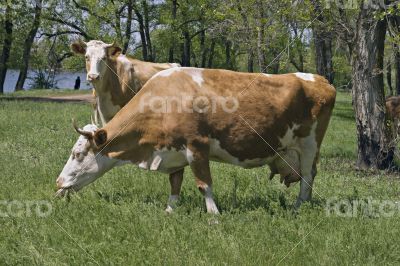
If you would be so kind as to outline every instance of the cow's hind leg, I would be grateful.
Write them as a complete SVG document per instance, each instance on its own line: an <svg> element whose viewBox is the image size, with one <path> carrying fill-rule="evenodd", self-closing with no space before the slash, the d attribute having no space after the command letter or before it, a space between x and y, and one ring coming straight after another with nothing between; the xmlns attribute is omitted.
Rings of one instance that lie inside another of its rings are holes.
<svg viewBox="0 0 400 266"><path fill-rule="evenodd" d="M168 213L172 213L173 210L176 206L179 199L183 177L184 169L182 169L178 171L171 174L170 173L169 179L171 187L171 193L168 200L167 207L165 211Z"/></svg>
<svg viewBox="0 0 400 266"><path fill-rule="evenodd" d="M297 199L295 206L297 208L299 208L301 204L305 201L311 200L312 189L314 178L316 174L316 159L318 152L318 145L316 140L315 133L316 124L314 124L311 129L310 136L300 139L301 154L300 159L300 165L302 178L300 182L300 192Z"/></svg>
<svg viewBox="0 0 400 266"><path fill-rule="evenodd" d="M203 156L194 156L193 161L189 164L192 170L196 180L196 184L199 190L204 196L207 210L208 213L219 214L218 209L214 201L212 191L212 180L211 176L209 163L208 156Z"/></svg>

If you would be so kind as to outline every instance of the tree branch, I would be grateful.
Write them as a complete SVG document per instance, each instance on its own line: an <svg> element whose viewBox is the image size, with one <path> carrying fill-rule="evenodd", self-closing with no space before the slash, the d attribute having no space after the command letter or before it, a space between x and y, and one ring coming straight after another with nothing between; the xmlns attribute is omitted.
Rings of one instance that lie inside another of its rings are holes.
<svg viewBox="0 0 400 266"><path fill-rule="evenodd" d="M111 20L110 20L106 17L100 15L95 12L91 9L85 6L79 4L76 0L72 0L76 8L80 9L87 12L91 15L95 16L95 17L108 23L112 26L115 27L115 26Z"/></svg>
<svg viewBox="0 0 400 266"><path fill-rule="evenodd" d="M81 32L77 31L71 31L67 30L69 31L63 31L52 33L48 33L44 32L39 35L39 37L45 36L49 38L50 38L62 35L69 34L75 34L79 35L84 36Z"/></svg>
<svg viewBox="0 0 400 266"><path fill-rule="evenodd" d="M80 36L81 35L87 40L93 39L92 36L91 36L85 32L82 28L76 25L76 23L69 22L62 19L60 19L60 15L59 15L56 13L55 13L57 17L48 16L44 16L44 19L51 21L60 23L60 24L68 26L80 32Z"/></svg>

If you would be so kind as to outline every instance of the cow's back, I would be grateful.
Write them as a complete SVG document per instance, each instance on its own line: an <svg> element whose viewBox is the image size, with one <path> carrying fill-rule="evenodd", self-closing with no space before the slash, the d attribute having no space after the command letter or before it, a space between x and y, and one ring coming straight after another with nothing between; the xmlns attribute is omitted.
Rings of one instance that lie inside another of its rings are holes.
<svg viewBox="0 0 400 266"><path fill-rule="evenodd" d="M321 77L314 75L314 81L304 80L293 74L289 74L268 76L259 74L240 73L226 70L213 70L190 68L178 68L161 71L148 81L141 91L117 114L118 118L111 121L118 129L118 124L129 119L135 113L137 122L135 126L142 126L148 141L156 143L160 146L180 145L185 144L176 140L181 139L186 141L200 141L204 137L218 140L220 146L239 159L264 158L275 154L274 150L281 148L283 140L287 134L293 134L299 137L307 136L318 117L325 109L328 121L335 100L335 90ZM208 99L212 105L204 114L193 109L193 102L197 99L201 100ZM173 99L174 103L170 105L168 110L155 110L154 98L165 100ZM237 109L223 108L223 102L232 99L238 102ZM176 104L181 99L186 99L184 109ZM266 148L263 139L271 146Z"/></svg>

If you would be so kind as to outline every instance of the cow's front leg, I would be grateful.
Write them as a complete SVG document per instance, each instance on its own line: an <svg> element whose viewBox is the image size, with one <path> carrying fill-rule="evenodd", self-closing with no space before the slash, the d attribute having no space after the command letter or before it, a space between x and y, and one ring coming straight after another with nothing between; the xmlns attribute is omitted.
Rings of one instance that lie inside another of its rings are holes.
<svg viewBox="0 0 400 266"><path fill-rule="evenodd" d="M208 213L219 214L218 209L214 201L212 191L212 180L211 176L209 163L208 156L203 156L194 156L193 161L189 164L192 170L196 180L196 184L199 190L204 196L207 210Z"/></svg>
<svg viewBox="0 0 400 266"><path fill-rule="evenodd" d="M175 209L178 201L181 189L181 187L183 179L184 169L182 169L178 171L171 174L170 173L169 179L171 187L171 193L168 200L167 207L165 211L168 213L172 213L173 209Z"/></svg>

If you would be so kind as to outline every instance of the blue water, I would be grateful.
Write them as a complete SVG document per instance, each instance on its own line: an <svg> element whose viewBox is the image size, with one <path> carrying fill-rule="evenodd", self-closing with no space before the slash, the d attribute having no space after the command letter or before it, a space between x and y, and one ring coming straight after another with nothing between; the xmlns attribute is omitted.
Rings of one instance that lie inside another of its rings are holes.
<svg viewBox="0 0 400 266"><path fill-rule="evenodd" d="M77 76L80 76L81 82L80 89L90 89L91 87L90 83L86 79L86 72L65 72L60 73L56 75L56 87L60 89L73 89ZM15 86L18 78L19 72L18 70L8 70L7 73L4 86L4 92L7 93L14 92ZM32 79L26 79L24 86L24 89L30 89L32 83ZM28 77L32 77L35 76L34 71L28 71Z"/></svg>

